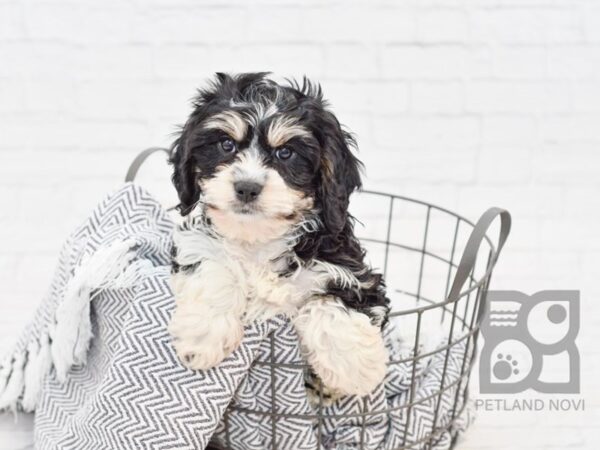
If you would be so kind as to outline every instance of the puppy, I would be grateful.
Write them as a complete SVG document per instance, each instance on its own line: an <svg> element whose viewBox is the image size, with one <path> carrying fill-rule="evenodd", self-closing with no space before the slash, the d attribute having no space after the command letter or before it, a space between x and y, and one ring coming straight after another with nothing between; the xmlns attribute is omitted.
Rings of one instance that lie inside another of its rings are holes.
<svg viewBox="0 0 600 450"><path fill-rule="evenodd" d="M278 84L263 73L250 73L233 76L219 73L209 87L199 91L191 114L172 148L173 181L179 195L182 223L174 233L172 284L176 302L169 328L178 357L191 369L207 369L218 364L237 348L242 338L244 324L282 314L290 317L297 331L304 356L312 368L307 384L330 399L345 395L366 395L384 379L387 359L381 333L389 308L381 275L372 271L364 262L365 253L353 232L354 221L347 211L350 194L361 186L360 163L350 149L356 144L328 108L319 86L307 80Z"/></svg>

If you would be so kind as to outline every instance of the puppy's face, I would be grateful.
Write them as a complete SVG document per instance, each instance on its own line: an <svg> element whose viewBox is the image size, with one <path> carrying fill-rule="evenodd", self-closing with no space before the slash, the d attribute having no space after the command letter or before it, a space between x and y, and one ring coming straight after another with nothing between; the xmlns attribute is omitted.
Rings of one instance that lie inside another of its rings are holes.
<svg viewBox="0 0 600 450"><path fill-rule="evenodd" d="M281 113L260 117L253 104L247 107L225 107L222 111L209 115L197 128L190 142L196 165L197 182L202 193L205 211L218 231L226 237L250 241L270 240L283 234L314 208L315 178L319 165L319 147L311 133L292 116Z"/></svg>
<svg viewBox="0 0 600 450"><path fill-rule="evenodd" d="M191 115L174 147L173 162L175 166L174 181L180 197L182 214L206 214L218 232L226 238L248 242L265 242L282 236L309 214L317 214L331 231L339 232L345 221L348 196L359 185L358 162L348 148L349 136L343 132L334 116L324 108L320 91L305 82L303 89L297 86L281 86L259 74L247 74L234 77L219 75L216 83L208 90L201 92Z"/></svg>

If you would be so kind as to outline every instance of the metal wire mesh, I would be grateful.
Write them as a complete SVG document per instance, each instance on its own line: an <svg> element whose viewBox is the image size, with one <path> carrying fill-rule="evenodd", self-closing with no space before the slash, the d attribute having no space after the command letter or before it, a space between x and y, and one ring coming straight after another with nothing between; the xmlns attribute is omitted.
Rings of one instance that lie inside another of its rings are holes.
<svg viewBox="0 0 600 450"><path fill-rule="evenodd" d="M317 437L316 450L324 448L322 428L324 419L343 418L362 418L360 449L365 445L365 427L369 419L401 409L407 409L406 418L410 421L412 407L433 399L436 403L432 427L418 442L406 443L406 434L411 423L405 423L404 443L396 449L430 449L441 434L452 430L456 421L465 408L469 385L469 378L476 352L481 316L493 268L503 241L496 248L489 236L488 225L477 245L475 257L467 268L467 283L456 291L457 271L465 270L463 258L459 259L466 242L473 239L475 224L453 212L421 201L379 192L363 191L352 200L351 211L360 221L356 227L356 233L365 247L371 264L383 272L392 304L391 318L402 316L411 317L415 322L413 350L409 358L389 361L389 364L413 364L407 403L381 410L369 411L365 400L361 412L356 413L324 416L322 395L314 414L284 414L277 411L275 401L275 388L278 369L307 369L307 365L279 364L273 360L275 344L274 336L270 336L271 360L254 362L270 366L271 377L271 408L269 412L244 410L245 414L254 414L270 419L272 440L269 449L277 450L277 428L281 419L314 419ZM437 354L444 354L444 361L439 389L431 396L415 399L416 369L418 360L432 357ZM447 344L425 353L419 353L425 317L434 314L447 337ZM450 420L446 420L442 426L438 424L438 414L442 395L451 389L455 390ZM460 377L450 380L446 375L450 351L459 344L461 350ZM225 422L225 446L230 449L230 432L227 416ZM407 307L408 299L412 299L412 307ZM327 448L331 448L332 442L327 442Z"/></svg>

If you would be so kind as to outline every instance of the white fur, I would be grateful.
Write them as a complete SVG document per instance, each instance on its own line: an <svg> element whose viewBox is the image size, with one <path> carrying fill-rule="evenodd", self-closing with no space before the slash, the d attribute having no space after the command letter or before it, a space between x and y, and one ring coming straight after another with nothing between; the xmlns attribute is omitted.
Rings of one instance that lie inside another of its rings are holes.
<svg viewBox="0 0 600 450"><path fill-rule="evenodd" d="M246 244L238 245L197 228L193 230L177 230L174 235L175 246L182 249L176 260L180 265L201 261L200 265L191 273L178 273L173 276L172 281L176 302L176 309L171 319L169 330L174 338L174 345L179 358L189 367L195 369L206 369L218 364L238 346L243 334L244 321L255 320L285 311L297 293L289 283L279 282L279 276L267 268L270 261L286 250L283 241L273 242L268 245L255 246Z"/></svg>
<svg viewBox="0 0 600 450"><path fill-rule="evenodd" d="M256 145L256 137L251 145L251 147L240 154L236 163L231 166L233 181L254 181L261 184L265 183L268 178L268 169L264 164Z"/></svg>
<svg viewBox="0 0 600 450"><path fill-rule="evenodd" d="M205 369L216 365L237 348L243 335L242 316L245 304L246 292L237 282L238 276L235 272L236 266L227 267L215 260L206 260L192 276L180 274L173 277L173 285L176 301L176 307L169 326L170 333L175 337L174 346L179 357L189 367L195 369Z"/></svg>
<svg viewBox="0 0 600 450"><path fill-rule="evenodd" d="M351 289L361 285L348 269L320 261L314 261L307 266L302 266L289 277L280 277L280 272L285 268L299 230L314 226L311 220L299 224L282 238L266 242L238 242L225 239L202 225L190 230L181 228L174 232L174 242L179 250L176 259L177 264L189 265L200 261L199 266L191 273L181 272L173 276L173 288L176 299L176 308L169 327L177 354L184 364L194 369L206 369L217 365L240 344L243 324L254 320L263 320L278 314L284 314L292 318L299 333L303 350L308 360L329 389L340 394L365 394L373 390L383 379L387 358L379 327L372 325L366 315L345 308L339 300L332 297L321 297L332 280Z"/></svg>
<svg viewBox="0 0 600 450"><path fill-rule="evenodd" d="M366 395L375 389L382 381L385 375L388 357L379 327L372 325L368 317L356 311L346 308L340 300L331 297L311 301L301 308L293 323L298 332L304 355L313 369L330 391L344 395Z"/></svg>

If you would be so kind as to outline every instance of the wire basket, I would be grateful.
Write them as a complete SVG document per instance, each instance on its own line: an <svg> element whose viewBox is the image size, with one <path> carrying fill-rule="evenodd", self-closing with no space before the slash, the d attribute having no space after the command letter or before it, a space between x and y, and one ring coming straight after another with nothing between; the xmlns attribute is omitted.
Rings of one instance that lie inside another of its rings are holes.
<svg viewBox="0 0 600 450"><path fill-rule="evenodd" d="M363 191L353 202L351 209L355 216L361 218L362 226L356 226L357 234L366 249L373 266L382 268L392 306L390 319L402 317L407 322L414 324L411 389L406 403L394 407L408 410L430 398L414 399L415 381L414 369L419 359L443 354L443 371L438 389L433 395L436 401L434 418L429 432L419 440L408 445L400 445L397 449L430 448L443 432L452 432L455 422L467 405L469 378L477 350L477 341L489 286L493 270L510 231L511 217L507 211L497 208L490 208L475 223L453 212L426 202L381 192ZM439 333L446 336L446 344L426 353L419 353L419 343L423 340L424 323L440 326ZM451 419L440 427L437 422L441 394L451 389L455 390ZM453 348L461 344L464 348L460 363L460 375L451 381L447 377L448 357ZM494 220L500 217L499 230L493 230ZM499 236L496 245L492 239L493 231L498 231ZM388 364L406 364L407 360L395 360ZM387 411L372 411L367 414L390 413L391 408Z"/></svg>
<svg viewBox="0 0 600 450"><path fill-rule="evenodd" d="M477 353L477 341L489 286L493 270L510 231L511 219L507 211L497 208L489 208L475 223L449 210L422 201L381 192L363 191L352 197L350 211L359 220L354 230L367 251L367 256L372 266L383 272L391 302L390 321L401 317L404 324L413 323L412 352L409 359L391 360L389 365L411 363L412 369L409 394L405 403L387 409L360 413L362 424L360 450L366 444L364 428L369 418L391 413L396 409L405 409L410 420L410 410L421 403L432 400L436 403L433 422L426 433L416 442L399 445L396 449L430 449L443 433L450 433L454 442L456 420L460 417L467 403L471 370ZM437 356L443 357L443 367L439 387L427 398L415 399L415 368L420 359ZM312 416L277 413L273 397L272 402L270 411L242 411L247 414L257 414L269 417L274 437L280 419L313 419L317 428L316 450L326 447L321 440L321 426L328 417L323 412L323 398ZM424 335L432 325L445 337L445 344L425 353L421 352ZM438 424L438 411L442 395L451 389L454 397L450 419L443 424ZM450 351L460 345L460 375L450 380L446 373ZM141 153L131 166L125 180L132 181L143 161L152 153L167 150L154 148ZM273 386L275 370L283 367L274 361L271 354L271 360L255 361L271 367L271 379ZM225 450L230 448L228 426L226 425L224 447L213 447ZM277 440L273 438L268 449L277 450ZM308 366L299 364L290 369L305 370ZM275 348L274 335L270 336L271 349ZM327 448L335 448L335 442L327 442ZM491 237L497 232L499 237L495 243Z"/></svg>

